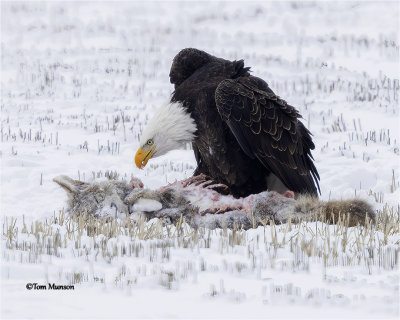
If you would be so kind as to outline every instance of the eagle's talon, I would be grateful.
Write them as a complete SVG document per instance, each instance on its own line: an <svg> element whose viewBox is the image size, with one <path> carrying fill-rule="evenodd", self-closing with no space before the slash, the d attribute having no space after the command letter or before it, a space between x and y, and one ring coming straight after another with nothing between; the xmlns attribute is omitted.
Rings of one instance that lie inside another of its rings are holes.
<svg viewBox="0 0 400 320"><path fill-rule="evenodd" d="M205 188L209 189L213 189L217 188L217 189L221 188L225 190L227 190L230 188L227 185L220 183L216 184L214 184L206 186Z"/></svg>
<svg viewBox="0 0 400 320"><path fill-rule="evenodd" d="M223 194L225 195L230 193L230 190L228 186L224 184L220 183L216 183L218 184L214 184L206 186L205 188L208 189L212 190L221 194Z"/></svg>
<svg viewBox="0 0 400 320"><path fill-rule="evenodd" d="M193 185L198 186L198 185L208 181L209 180L211 180L211 178L206 175L201 173L201 174L194 176L191 177L187 179L182 182L183 183L183 187L186 187L193 184Z"/></svg>
<svg viewBox="0 0 400 320"><path fill-rule="evenodd" d="M196 185L196 186L204 188L208 188L209 185L215 182L212 180L208 180L197 184Z"/></svg>

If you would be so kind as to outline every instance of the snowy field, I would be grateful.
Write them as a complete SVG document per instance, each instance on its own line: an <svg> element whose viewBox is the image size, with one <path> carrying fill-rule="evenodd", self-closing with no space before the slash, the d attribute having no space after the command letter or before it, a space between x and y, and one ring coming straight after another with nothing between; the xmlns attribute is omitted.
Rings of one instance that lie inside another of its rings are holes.
<svg viewBox="0 0 400 320"><path fill-rule="evenodd" d="M395 2L302 2L221 2L163 2L43 3L1 2L1 209L2 223L1 318L197 318L382 318L399 316L399 223L399 5ZM314 137L316 149L313 153L321 178L322 199L347 199L355 196L368 200L385 218L375 228L333 226L317 223L270 225L251 230L191 230L185 226L163 227L160 221L142 222L138 225L121 221L96 227L93 233L85 222L69 219L63 212L67 201L66 193L51 180L61 174L85 181L104 178L106 172L116 172L120 179L140 178L147 187L154 188L191 176L196 164L192 150L179 150L150 161L144 170L137 169L133 163L140 133L155 109L167 100L173 89L168 77L171 62L175 54L184 47L195 47L227 59L244 59L255 75L265 79L277 94L298 108ZM74 285L74 290L26 290L26 283Z"/></svg>

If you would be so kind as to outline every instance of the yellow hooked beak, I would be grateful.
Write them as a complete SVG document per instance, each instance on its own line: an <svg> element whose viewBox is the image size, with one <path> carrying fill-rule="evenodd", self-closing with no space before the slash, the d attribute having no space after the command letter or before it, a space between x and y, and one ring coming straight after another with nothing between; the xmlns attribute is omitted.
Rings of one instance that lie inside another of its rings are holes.
<svg viewBox="0 0 400 320"><path fill-rule="evenodd" d="M146 165L148 161L152 156L153 152L154 154L155 146L148 151L143 151L140 147L138 150L135 156L135 162L136 166L140 169L143 169Z"/></svg>

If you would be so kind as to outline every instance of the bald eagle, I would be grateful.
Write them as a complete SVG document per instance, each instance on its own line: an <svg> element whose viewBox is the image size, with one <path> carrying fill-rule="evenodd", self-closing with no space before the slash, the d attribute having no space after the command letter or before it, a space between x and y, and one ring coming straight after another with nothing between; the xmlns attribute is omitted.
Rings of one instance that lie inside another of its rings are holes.
<svg viewBox="0 0 400 320"><path fill-rule="evenodd" d="M227 185L231 194L236 197L241 197L271 189L289 189L295 192L317 195L319 175L313 161L311 152L315 147L309 131L300 120L301 116L297 110L275 94L264 80L249 74L250 67L244 67L244 60L230 61L216 57L198 49L188 48L180 51L173 60L169 78L175 89L168 103L159 109L143 131L140 140L140 147L135 156L135 164L142 169L150 159L164 154L171 150L179 148L188 143L192 144L197 165L194 175L204 174L212 178L214 182Z"/></svg>

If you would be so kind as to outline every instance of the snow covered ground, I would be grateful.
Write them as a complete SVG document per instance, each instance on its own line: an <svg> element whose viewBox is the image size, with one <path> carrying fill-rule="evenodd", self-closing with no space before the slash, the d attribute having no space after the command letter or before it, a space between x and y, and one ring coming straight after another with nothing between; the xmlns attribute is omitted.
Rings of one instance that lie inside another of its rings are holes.
<svg viewBox="0 0 400 320"><path fill-rule="evenodd" d="M195 240L189 230L185 235L153 234L134 236L119 234L90 236L73 233L59 221L47 229L39 223L58 216L66 204L66 193L51 180L60 173L86 181L103 177L106 171L116 171L121 179L140 178L147 187L155 188L190 176L195 168L195 160L191 150L179 150L150 161L145 170L136 169L133 159L138 146L138 136L155 109L167 100L173 89L168 78L172 58L182 48L195 47L228 59L241 59L279 95L298 108L314 137L316 148L313 154L321 177L322 199L344 199L356 196L369 200L378 209L392 210L397 219L400 193L399 154L399 6L397 2L250 2L99 2L11 3L1 2L1 193L2 239L1 316L8 318L173 318L358 317L399 317L399 232L378 230L367 239L361 228L349 228L349 247L342 250L344 233L323 224L269 226L238 233L222 230L201 234ZM75 291L26 290L26 283L75 284Z"/></svg>

